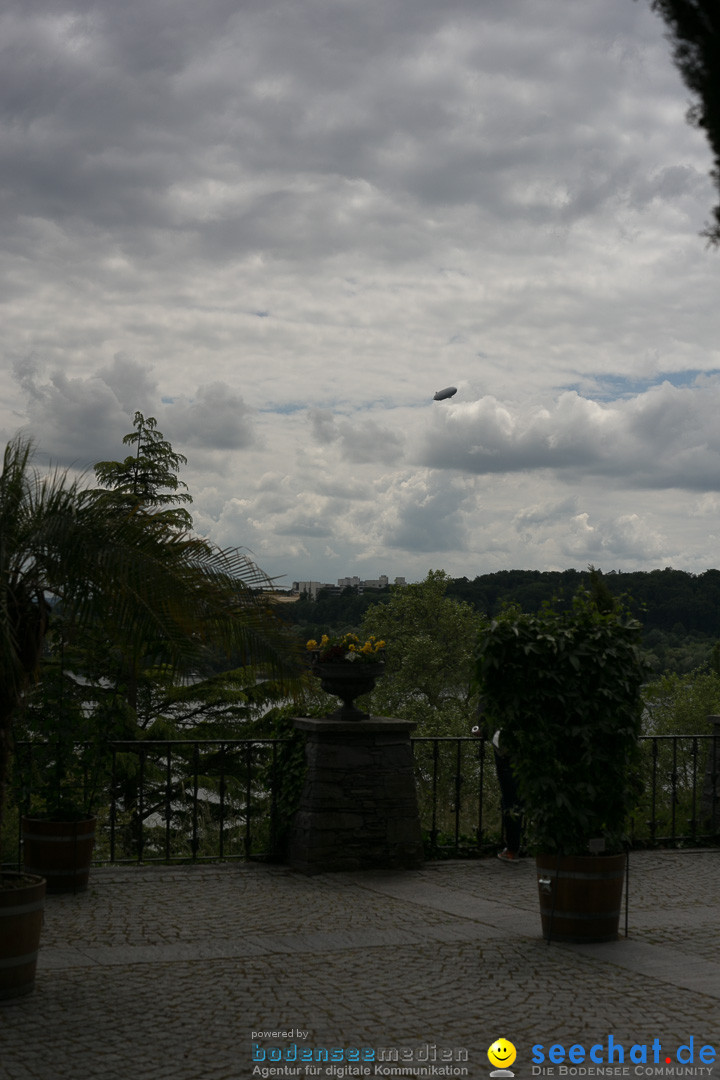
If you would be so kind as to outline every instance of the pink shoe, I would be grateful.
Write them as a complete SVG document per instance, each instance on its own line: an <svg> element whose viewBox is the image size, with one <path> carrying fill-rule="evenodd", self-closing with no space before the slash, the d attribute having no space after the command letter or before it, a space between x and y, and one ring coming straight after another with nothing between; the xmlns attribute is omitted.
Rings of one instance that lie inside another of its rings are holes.
<svg viewBox="0 0 720 1080"><path fill-rule="evenodd" d="M521 859L517 852L510 851L510 850L506 848L499 852L497 858L503 862L514 863L518 863Z"/></svg>

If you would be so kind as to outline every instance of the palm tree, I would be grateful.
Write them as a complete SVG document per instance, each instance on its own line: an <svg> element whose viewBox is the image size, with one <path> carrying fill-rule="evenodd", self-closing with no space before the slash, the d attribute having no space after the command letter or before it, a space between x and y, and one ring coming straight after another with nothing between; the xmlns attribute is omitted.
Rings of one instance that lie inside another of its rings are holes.
<svg viewBox="0 0 720 1080"><path fill-rule="evenodd" d="M176 676L190 675L201 667L207 649L221 646L228 653L239 653L244 663L291 683L298 669L295 653L281 621L275 616L267 591L271 581L247 555L235 549L221 550L207 541L171 527L161 516L137 507L125 512L58 470L44 476L32 465L33 443L19 435L6 446L0 483L0 832L1 836L14 719L36 674L48 625L49 599L61 600L66 617L79 627L91 624L111 626L113 640L121 640L139 656L153 656Z"/></svg>

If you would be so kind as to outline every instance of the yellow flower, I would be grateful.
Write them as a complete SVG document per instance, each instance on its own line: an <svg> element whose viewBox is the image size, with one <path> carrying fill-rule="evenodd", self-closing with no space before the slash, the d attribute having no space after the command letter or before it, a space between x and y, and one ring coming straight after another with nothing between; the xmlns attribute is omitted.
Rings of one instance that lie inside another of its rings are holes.
<svg viewBox="0 0 720 1080"><path fill-rule="evenodd" d="M318 647L317 642L314 638L307 641L306 649L311 650L316 650Z"/></svg>
<svg viewBox="0 0 720 1080"><path fill-rule="evenodd" d="M321 640L320 647L325 647L329 642L329 638L327 634L323 634Z"/></svg>

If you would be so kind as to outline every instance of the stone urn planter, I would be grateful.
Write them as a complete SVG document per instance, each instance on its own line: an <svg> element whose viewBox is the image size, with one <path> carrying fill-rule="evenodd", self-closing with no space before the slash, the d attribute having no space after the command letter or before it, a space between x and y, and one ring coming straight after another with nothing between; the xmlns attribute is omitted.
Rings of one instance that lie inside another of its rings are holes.
<svg viewBox="0 0 720 1080"><path fill-rule="evenodd" d="M329 718L346 721L356 721L367 719L369 714L364 712L354 705L355 699L372 691L378 678L384 674L384 663L341 662L317 663L312 664L312 672L321 680L321 686L324 691L341 699L342 704Z"/></svg>

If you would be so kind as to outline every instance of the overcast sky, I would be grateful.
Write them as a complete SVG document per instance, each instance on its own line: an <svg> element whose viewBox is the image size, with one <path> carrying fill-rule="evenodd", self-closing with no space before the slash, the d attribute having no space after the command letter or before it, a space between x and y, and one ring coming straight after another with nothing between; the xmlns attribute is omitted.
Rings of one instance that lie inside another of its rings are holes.
<svg viewBox="0 0 720 1080"><path fill-rule="evenodd" d="M185 454L196 529L224 546L243 546L282 584L350 575L420 578L432 567L460 577L513 568L704 569L720 566L720 256L699 237L715 201L706 139L684 122L689 100L649 0L223 0L6 1L0 19L0 230L1 371L0 433L5 441L21 428L33 433L47 460L81 467L126 453L121 444L136 409L153 416L176 450ZM451 384L457 396L436 404L433 393Z"/></svg>

